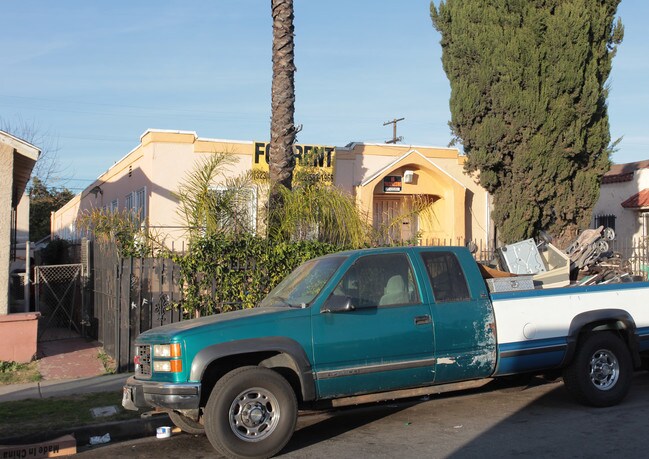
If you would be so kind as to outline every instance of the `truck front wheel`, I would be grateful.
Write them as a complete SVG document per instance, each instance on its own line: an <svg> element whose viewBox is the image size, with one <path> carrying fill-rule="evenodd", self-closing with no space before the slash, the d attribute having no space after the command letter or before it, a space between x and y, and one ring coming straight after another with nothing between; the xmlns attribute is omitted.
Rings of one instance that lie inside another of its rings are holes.
<svg viewBox="0 0 649 459"><path fill-rule="evenodd" d="M629 391L632 377L632 362L629 350L621 339L610 332L597 332L589 335L580 343L573 360L569 366L565 368L563 376L565 385L570 393L582 404L599 407L612 406L622 401Z"/></svg>
<svg viewBox="0 0 649 459"><path fill-rule="evenodd" d="M271 457L282 449L292 436L297 418L297 402L295 394L289 383L275 371L263 367L246 366L234 370L228 373L217 382L210 396L204 412L204 421L206 434L213 447L227 457L242 458L264 458Z"/></svg>

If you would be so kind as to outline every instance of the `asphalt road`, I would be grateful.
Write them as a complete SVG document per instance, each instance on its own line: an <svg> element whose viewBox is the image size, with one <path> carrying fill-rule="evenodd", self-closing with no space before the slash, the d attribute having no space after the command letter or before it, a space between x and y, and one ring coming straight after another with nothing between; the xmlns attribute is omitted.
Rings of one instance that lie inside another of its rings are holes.
<svg viewBox="0 0 649 459"><path fill-rule="evenodd" d="M536 378L525 385L511 385L493 384L477 391L343 409L328 413L301 415L294 437L278 457L293 458L467 458L551 457L556 458L613 457L646 457L649 443L649 372L640 372L635 375L630 394L622 404L609 408L589 408L576 404L570 397L561 382L546 382ZM166 439L147 438L116 444L110 444L81 452L78 456L82 458L218 458L205 436L197 437L181 433Z"/></svg>

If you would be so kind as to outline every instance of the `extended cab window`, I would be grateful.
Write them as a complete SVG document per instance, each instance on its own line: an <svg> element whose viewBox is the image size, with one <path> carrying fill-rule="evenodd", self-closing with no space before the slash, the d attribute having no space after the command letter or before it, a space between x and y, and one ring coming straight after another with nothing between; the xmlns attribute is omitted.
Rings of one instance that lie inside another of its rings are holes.
<svg viewBox="0 0 649 459"><path fill-rule="evenodd" d="M420 299L410 262L405 254L384 254L380 255L370 255L359 258L347 271L335 289L332 295L342 295L350 298L352 305L356 308L383 306L415 304L420 303Z"/></svg>
<svg viewBox="0 0 649 459"><path fill-rule="evenodd" d="M450 252L423 252L421 255L427 270L435 298L435 302L439 303L465 301L470 299L470 295L464 274L460 264L455 255Z"/></svg>

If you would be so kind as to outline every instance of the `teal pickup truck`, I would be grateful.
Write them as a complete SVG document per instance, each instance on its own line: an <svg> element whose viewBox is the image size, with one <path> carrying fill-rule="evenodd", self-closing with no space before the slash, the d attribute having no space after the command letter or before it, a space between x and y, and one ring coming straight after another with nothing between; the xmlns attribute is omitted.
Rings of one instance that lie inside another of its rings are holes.
<svg viewBox="0 0 649 459"><path fill-rule="evenodd" d="M565 385L579 402L595 406L610 406L623 400L629 389L633 370L647 364L649 353L649 282L525 291L490 294L481 271L468 250L461 247L404 247L359 250L333 254L305 262L283 281L256 308L211 316L156 328L141 334L136 341L135 374L124 386L123 405L129 409L161 409L168 412L173 422L187 433L206 433L213 446L227 457L252 458L270 457L280 451L293 435L299 408L365 403L435 393L476 380L520 373L563 373Z"/></svg>

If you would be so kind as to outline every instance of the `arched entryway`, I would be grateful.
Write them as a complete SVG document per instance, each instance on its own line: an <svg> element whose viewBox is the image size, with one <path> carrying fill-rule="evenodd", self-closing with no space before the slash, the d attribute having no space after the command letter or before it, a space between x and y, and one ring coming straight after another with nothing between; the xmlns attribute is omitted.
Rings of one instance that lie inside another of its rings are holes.
<svg viewBox="0 0 649 459"><path fill-rule="evenodd" d="M465 187L415 150L413 150L376 173L361 184L358 195L362 206L367 209L374 227L382 235L383 243L419 239L424 241L443 240L450 241L465 237Z"/></svg>

